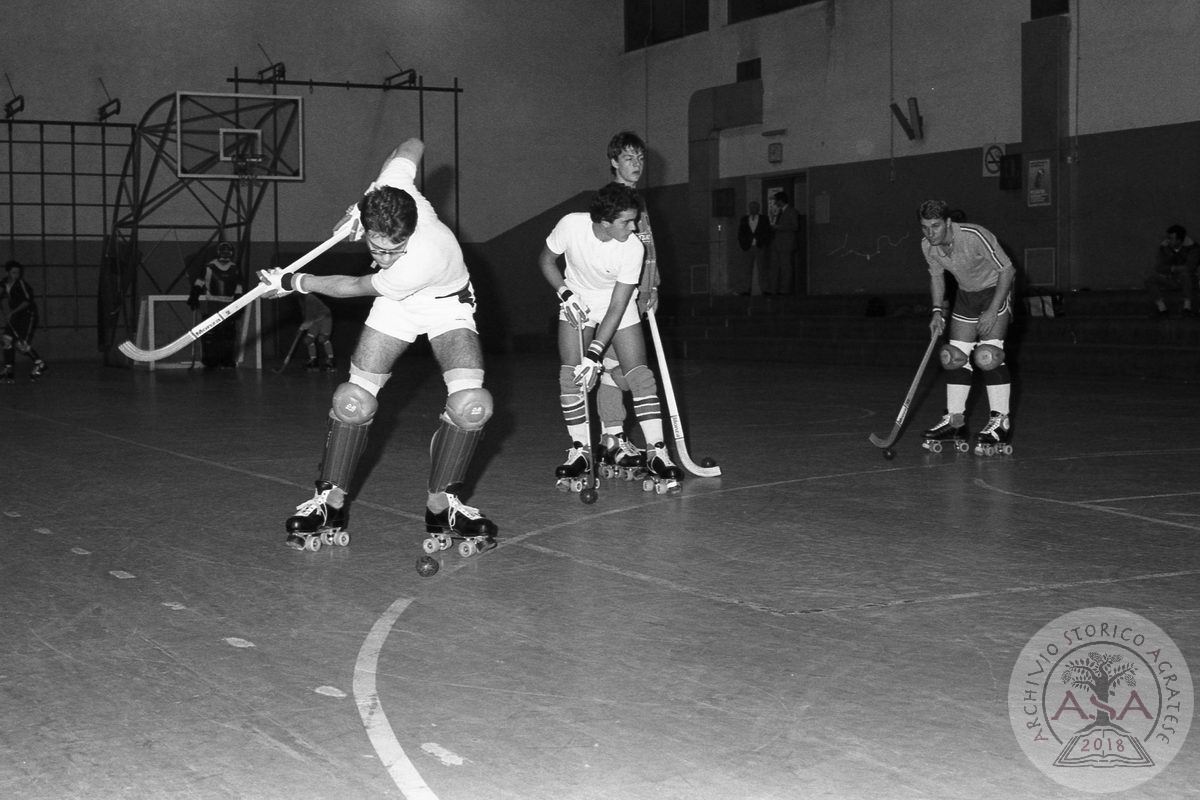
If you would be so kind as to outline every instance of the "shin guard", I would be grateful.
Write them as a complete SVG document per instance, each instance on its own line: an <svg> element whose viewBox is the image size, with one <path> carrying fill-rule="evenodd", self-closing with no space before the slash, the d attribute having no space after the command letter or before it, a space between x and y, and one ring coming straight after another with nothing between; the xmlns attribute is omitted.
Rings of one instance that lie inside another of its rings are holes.
<svg viewBox="0 0 1200 800"><path fill-rule="evenodd" d="M483 434L483 429L466 430L452 423L444 414L439 427L432 437L430 447L431 466L428 489L430 493L446 492L450 487L463 483L466 473L478 444Z"/></svg>
<svg viewBox="0 0 1200 800"><path fill-rule="evenodd" d="M347 492L360 458L366 447L369 424L361 425L352 425L336 419L331 415L323 460L320 470L320 478Z"/></svg>

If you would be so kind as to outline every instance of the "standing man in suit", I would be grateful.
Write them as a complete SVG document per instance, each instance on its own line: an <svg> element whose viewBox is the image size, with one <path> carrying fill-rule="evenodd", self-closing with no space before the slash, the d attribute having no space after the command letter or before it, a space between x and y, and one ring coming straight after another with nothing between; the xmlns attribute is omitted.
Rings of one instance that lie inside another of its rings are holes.
<svg viewBox="0 0 1200 800"><path fill-rule="evenodd" d="M748 205L748 214L742 216L738 230L738 240L740 248L744 253L743 262L744 268L741 286L744 290L734 290L736 295L752 295L755 267L758 266L760 287L764 285L767 271L766 264L769 246L772 240L772 228L767 217L760 213L761 207L757 201L751 201Z"/></svg>
<svg viewBox="0 0 1200 800"><path fill-rule="evenodd" d="M771 201L772 209L773 242L770 251L768 278L763 287L763 294L791 294L794 289L794 258L801 221L798 211L790 205L790 199L786 192L780 191L775 194Z"/></svg>

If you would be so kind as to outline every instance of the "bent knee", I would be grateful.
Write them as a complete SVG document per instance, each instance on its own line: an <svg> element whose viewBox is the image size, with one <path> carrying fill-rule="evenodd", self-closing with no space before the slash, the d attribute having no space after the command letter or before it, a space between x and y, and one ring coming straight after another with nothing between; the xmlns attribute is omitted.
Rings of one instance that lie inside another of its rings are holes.
<svg viewBox="0 0 1200 800"><path fill-rule="evenodd" d="M630 392L635 396L644 396L657 393L657 384L655 376L647 365L638 365L628 372L625 377Z"/></svg>
<svg viewBox="0 0 1200 800"><path fill-rule="evenodd" d="M451 424L468 431L482 429L494 412L493 399L489 391L482 387L474 387L454 392L448 396L445 411L445 416Z"/></svg>
<svg viewBox="0 0 1200 800"><path fill-rule="evenodd" d="M367 389L354 383L346 382L338 386L334 393L331 415L334 419L349 425L361 426L369 424L375 415L378 408L378 401Z"/></svg>

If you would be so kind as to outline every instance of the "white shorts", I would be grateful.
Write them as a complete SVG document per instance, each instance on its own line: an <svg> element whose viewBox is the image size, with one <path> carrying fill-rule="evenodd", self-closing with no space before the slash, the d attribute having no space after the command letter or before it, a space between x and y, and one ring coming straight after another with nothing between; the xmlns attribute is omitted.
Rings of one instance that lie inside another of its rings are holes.
<svg viewBox="0 0 1200 800"><path fill-rule="evenodd" d="M597 301L601 298L593 297L586 297L580 294L589 309L589 321L585 327L597 327L600 321L604 318L608 311L611 296L603 298L603 306ZM640 318L637 303L637 292L635 291L626 308L617 327L620 330L640 323ZM559 321L568 322L565 313L560 310Z"/></svg>
<svg viewBox="0 0 1200 800"><path fill-rule="evenodd" d="M381 296L375 299L365 324L375 330L406 342L414 342L421 334L433 338L452 330L463 329L477 332L474 316L475 308L475 297L472 285L468 282L459 292L440 297L413 295L401 300L394 300Z"/></svg>

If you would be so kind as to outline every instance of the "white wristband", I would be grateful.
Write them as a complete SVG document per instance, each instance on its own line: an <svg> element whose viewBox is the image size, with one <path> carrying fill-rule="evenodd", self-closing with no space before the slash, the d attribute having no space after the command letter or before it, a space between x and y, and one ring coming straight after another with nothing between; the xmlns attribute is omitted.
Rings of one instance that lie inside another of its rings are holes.
<svg viewBox="0 0 1200 800"><path fill-rule="evenodd" d="M310 290L303 289L302 282L302 278L305 277L305 273L298 273L293 282L294 289L297 293L304 294L310 293Z"/></svg>

